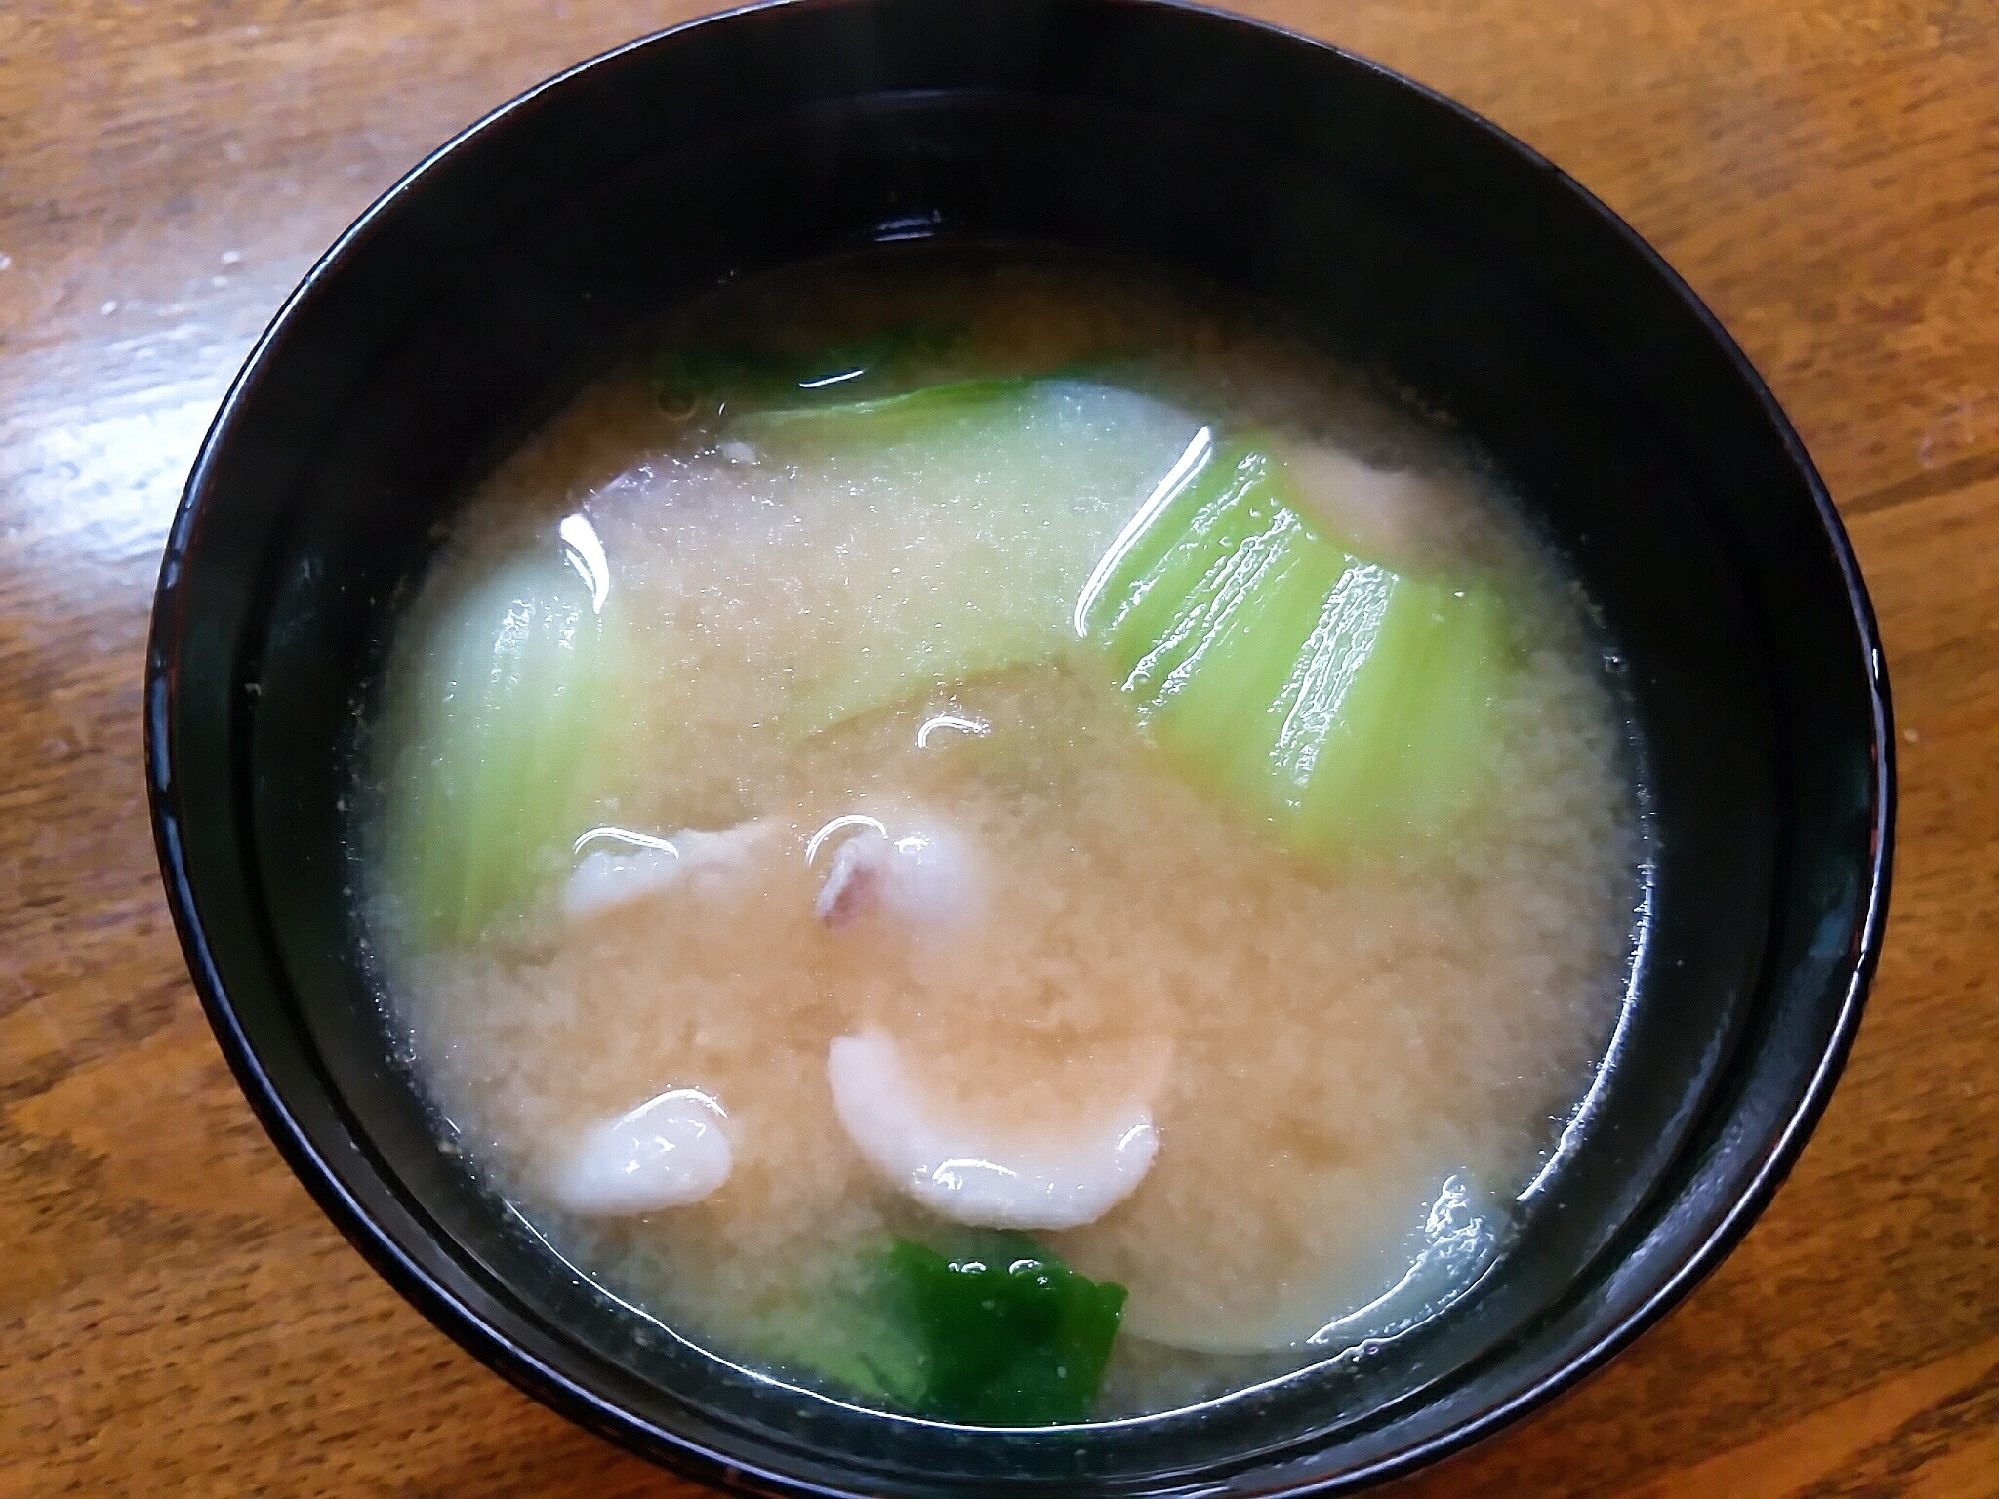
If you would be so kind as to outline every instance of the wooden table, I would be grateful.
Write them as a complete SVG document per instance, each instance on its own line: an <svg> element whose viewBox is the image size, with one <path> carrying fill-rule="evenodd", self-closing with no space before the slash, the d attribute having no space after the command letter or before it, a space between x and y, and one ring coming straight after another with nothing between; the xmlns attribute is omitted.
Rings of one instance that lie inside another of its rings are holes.
<svg viewBox="0 0 1999 1499"><path fill-rule="evenodd" d="M138 767L141 644L161 540L198 439L252 338L314 257L377 193L462 124L558 67L705 7L646 0L8 0L0 12L0 875L0 1494L688 1495L690 1491L534 1406L467 1358L379 1282L322 1218L267 1144L223 1066L187 982L156 880ZM1898 881L1887 953L1846 1079L1793 1179L1727 1266L1604 1375L1524 1427L1407 1485L1409 1495L1963 1496L1999 1494L1999 797L1999 5L1992 0L1856 0L1818 6L1749 0L1267 0L1256 9L1390 63L1493 116L1603 195L1675 263L1750 351L1803 432L1850 525L1887 637L1904 742Z"/></svg>

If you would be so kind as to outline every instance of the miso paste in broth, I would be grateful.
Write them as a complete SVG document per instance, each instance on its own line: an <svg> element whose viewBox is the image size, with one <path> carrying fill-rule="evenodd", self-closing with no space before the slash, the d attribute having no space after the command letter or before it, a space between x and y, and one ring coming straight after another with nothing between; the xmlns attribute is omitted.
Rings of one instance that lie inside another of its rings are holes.
<svg viewBox="0 0 1999 1499"><path fill-rule="evenodd" d="M724 292L663 330L656 353L594 385L491 476L464 512L398 627L372 732L372 814L359 850L389 1013L455 1146L554 1249L621 1299L720 1355L847 1401L971 1424L1034 1425L1172 1408L1402 1335L1439 1316L1489 1268L1606 1048L1629 961L1639 837L1619 718L1574 589L1469 450L1243 316L1139 278L1071 265L903 259L832 265Z"/></svg>

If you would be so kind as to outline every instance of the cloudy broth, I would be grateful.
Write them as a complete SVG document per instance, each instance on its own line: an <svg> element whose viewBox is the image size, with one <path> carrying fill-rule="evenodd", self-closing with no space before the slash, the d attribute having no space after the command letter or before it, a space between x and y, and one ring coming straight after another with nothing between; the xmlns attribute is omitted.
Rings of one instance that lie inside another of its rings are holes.
<svg viewBox="0 0 1999 1499"><path fill-rule="evenodd" d="M728 289L660 331L659 350L591 386L487 479L460 515L397 630L370 734L369 820L357 850L388 1015L455 1150L563 1256L618 1297L721 1355L855 1403L988 1425L1091 1419L1171 1408L1422 1326L1504 1254L1526 1190L1594 1077L1625 992L1641 846L1625 727L1578 589L1464 443L1244 314L1135 275L1056 263L862 259ZM933 1289L971 1267L1032 1278L1050 1310L1011 1364L962 1369L940 1339L984 1337Z"/></svg>

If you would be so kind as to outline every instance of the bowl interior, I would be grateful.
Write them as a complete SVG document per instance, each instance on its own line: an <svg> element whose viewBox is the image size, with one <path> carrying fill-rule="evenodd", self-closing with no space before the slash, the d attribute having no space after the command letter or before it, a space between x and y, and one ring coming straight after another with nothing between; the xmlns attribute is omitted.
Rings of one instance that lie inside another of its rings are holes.
<svg viewBox="0 0 1999 1499"><path fill-rule="evenodd" d="M1472 1428L1623 1337L1734 1231L1839 1045L1881 873L1880 707L1842 553L1801 455L1737 355L1637 242L1548 167L1450 107L1366 65L1249 25L1162 7L897 3L747 13L621 52L510 108L390 197L319 270L261 350L202 456L167 566L153 689L172 726L153 746L164 845L200 934L190 954L245 1083L319 1197L402 1287L504 1371L622 1439L700 1466L876 1494L972 1490L998 1479L1065 1492L1355 1475ZM907 238L1063 247L1159 266L1281 309L1290 327L1448 415L1495 457L1573 564L1619 657L1640 742L1651 855L1630 999L1609 1068L1501 1272L1418 1339L1193 1412L1073 1431L979 1433L874 1415L772 1385L694 1349L598 1292L472 1184L390 1055L363 965L343 852L351 748L396 607L429 555L433 525L506 450L667 310L731 277Z"/></svg>

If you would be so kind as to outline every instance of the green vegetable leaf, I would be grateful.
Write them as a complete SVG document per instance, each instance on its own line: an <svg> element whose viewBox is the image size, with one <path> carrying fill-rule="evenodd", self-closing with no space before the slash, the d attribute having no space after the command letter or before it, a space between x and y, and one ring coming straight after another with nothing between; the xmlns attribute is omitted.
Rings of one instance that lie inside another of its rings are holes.
<svg viewBox="0 0 1999 1499"><path fill-rule="evenodd" d="M668 411L691 418L711 419L724 413L773 406L798 406L819 399L846 402L863 393L879 393L905 380L925 362L945 357L967 337L964 327L939 322L915 322L825 350L806 353L774 347L674 347L654 358L649 379L655 399Z"/></svg>
<svg viewBox="0 0 1999 1499"><path fill-rule="evenodd" d="M978 1252L949 1256L911 1241L898 1241L889 1252L890 1267L905 1289L930 1358L924 1410L942 1418L975 1425L1022 1426L1070 1423L1086 1420L1102 1378L1128 1292L1120 1285L1090 1281L1023 1236L996 1236Z"/></svg>
<svg viewBox="0 0 1999 1499"><path fill-rule="evenodd" d="M730 431L752 438L784 437L792 440L882 443L904 439L957 414L976 415L996 403L1025 393L1035 382L1026 379L998 378L949 382L871 399L776 407L750 411L731 423Z"/></svg>
<svg viewBox="0 0 1999 1499"><path fill-rule="evenodd" d="M867 1265L857 1290L821 1302L789 1320L771 1350L776 1359L865 1400L910 1413L963 1424L1005 1427L1076 1423L1089 1417L1118 1328L1127 1291L1120 1285L1094 1282L1069 1269L1059 1257L1017 1233L982 1234L949 1255L914 1241L896 1240Z"/></svg>
<svg viewBox="0 0 1999 1499"><path fill-rule="evenodd" d="M930 1351L909 1309L907 1296L888 1270L885 1253L854 1268L846 1286L820 1294L807 1305L793 1307L761 1331L754 1350L770 1362L795 1369L862 1401L893 1410L916 1412L923 1410L929 1382Z"/></svg>

